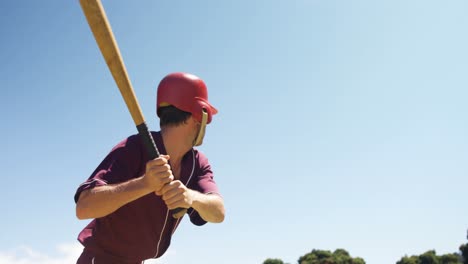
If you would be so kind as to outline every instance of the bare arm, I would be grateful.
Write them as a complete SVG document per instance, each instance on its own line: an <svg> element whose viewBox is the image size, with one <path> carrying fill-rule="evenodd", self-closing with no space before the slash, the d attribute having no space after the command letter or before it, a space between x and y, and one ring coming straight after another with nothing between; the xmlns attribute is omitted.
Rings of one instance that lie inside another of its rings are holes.
<svg viewBox="0 0 468 264"><path fill-rule="evenodd" d="M192 205L193 209L195 209L205 221L215 223L220 223L224 221L225 214L224 203L223 199L219 196L214 194L203 194L193 190L191 190L193 199Z"/></svg>
<svg viewBox="0 0 468 264"><path fill-rule="evenodd" d="M83 191L80 195L76 205L76 214L78 219L86 219L103 217L115 211L124 205L133 201L149 193L161 190L165 184L167 184L173 180L172 172L168 163L169 156L161 156L146 163L146 175L121 183L95 187L91 189Z"/></svg>
<svg viewBox="0 0 468 264"><path fill-rule="evenodd" d="M160 192L157 192L158 195L162 195L162 197L169 209L180 208L189 208L191 207L196 210L205 221L215 223L220 223L224 221L225 214L224 203L223 199L219 196L214 194L203 194L197 191L188 188L179 181L177 180L164 186Z"/></svg>
<svg viewBox="0 0 468 264"><path fill-rule="evenodd" d="M111 185L99 186L92 189L89 189L82 192L76 205L76 214L78 219L86 219L103 217L115 211L124 205L137 199L151 192L152 190L146 186L143 180L143 176L123 183Z"/></svg>

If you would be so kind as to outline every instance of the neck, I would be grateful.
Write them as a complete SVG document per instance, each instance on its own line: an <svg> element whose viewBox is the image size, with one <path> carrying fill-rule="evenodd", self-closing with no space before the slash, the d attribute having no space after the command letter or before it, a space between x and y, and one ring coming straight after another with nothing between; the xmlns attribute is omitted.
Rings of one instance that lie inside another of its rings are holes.
<svg viewBox="0 0 468 264"><path fill-rule="evenodd" d="M163 127L161 131L162 138L168 155L170 156L170 160L172 164L179 164L185 154L192 149L192 143L187 140L187 136L182 128L176 127Z"/></svg>

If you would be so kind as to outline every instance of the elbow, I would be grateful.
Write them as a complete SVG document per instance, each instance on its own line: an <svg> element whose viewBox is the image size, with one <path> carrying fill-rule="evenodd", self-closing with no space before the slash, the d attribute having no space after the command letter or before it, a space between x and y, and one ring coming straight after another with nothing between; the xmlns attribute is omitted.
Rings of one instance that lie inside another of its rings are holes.
<svg viewBox="0 0 468 264"><path fill-rule="evenodd" d="M75 208L76 217L80 220L82 220L94 218L92 211L93 210L89 207L89 203L86 198L88 196L83 195L83 197L80 197L76 204L76 210Z"/></svg>
<svg viewBox="0 0 468 264"><path fill-rule="evenodd" d="M221 207L218 211L214 218L212 222L215 223L220 223L224 222L225 216L225 211L224 207Z"/></svg>
<svg viewBox="0 0 468 264"><path fill-rule="evenodd" d="M211 223L221 223L224 221L225 217L225 212L224 207L219 207L217 208L212 208L211 211L203 213L199 212L201 218L205 221ZM204 224L199 224L201 225L205 224L203 223Z"/></svg>
<svg viewBox="0 0 468 264"><path fill-rule="evenodd" d="M76 206L76 217L80 220L90 219L89 218L86 214L86 210L78 203Z"/></svg>
<svg viewBox="0 0 468 264"><path fill-rule="evenodd" d="M222 198L220 197L218 198L217 207L216 205L217 209L214 211L216 212L214 216L215 216L213 220L214 220L213 223L220 223L224 222L225 216L225 211L224 202Z"/></svg>
<svg viewBox="0 0 468 264"><path fill-rule="evenodd" d="M91 214L91 211L89 207L89 203L88 198L89 190L85 190L87 191L83 191L78 198L78 202L77 200L76 205L75 211L77 219L82 220L93 218Z"/></svg>
<svg viewBox="0 0 468 264"><path fill-rule="evenodd" d="M215 220L215 221L212 222L214 223L220 223L224 222L225 216L224 214L220 214Z"/></svg>

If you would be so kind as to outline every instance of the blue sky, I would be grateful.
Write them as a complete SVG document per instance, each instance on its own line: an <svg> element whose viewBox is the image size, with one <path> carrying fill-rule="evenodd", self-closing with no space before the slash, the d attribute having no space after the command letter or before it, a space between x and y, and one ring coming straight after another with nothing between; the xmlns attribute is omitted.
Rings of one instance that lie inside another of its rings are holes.
<svg viewBox="0 0 468 264"><path fill-rule="evenodd" d="M168 73L176 71L190 72L202 77L208 85L211 101L220 111L208 128L205 143L200 148L209 158L226 203L227 217L223 224L195 227L185 220L174 236L172 247L162 259L150 263L170 264L193 263L261 263L267 258L280 258L290 264L313 249L333 250L343 248L373 264L393 264L404 255L420 254L432 248L441 254L456 252L460 244L467 242L468 212L465 201L468 182L468 125L467 121L468 73L467 1L365 1L329 1L307 0L283 1L104 1L104 5L148 125L154 130L160 129L155 114L155 91L159 80ZM88 222L75 219L73 195L78 185L86 179L115 143L137 132L93 38L77 1L0 1L0 66L2 138L4 146L0 158L4 187L0 193L0 224L4 226L0 241L0 263L72 263L81 250L75 236Z"/></svg>

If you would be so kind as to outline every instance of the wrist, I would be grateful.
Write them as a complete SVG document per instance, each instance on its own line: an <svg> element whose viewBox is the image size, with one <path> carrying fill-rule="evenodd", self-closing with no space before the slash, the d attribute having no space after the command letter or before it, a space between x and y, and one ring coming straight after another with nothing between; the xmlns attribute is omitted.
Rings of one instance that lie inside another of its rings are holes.
<svg viewBox="0 0 468 264"><path fill-rule="evenodd" d="M202 196L202 194L197 191L189 189L189 193L191 198L191 207L194 207L192 208L197 209L200 204Z"/></svg>
<svg viewBox="0 0 468 264"><path fill-rule="evenodd" d="M146 194L155 191L153 187L152 189L149 184L148 184L146 180L145 175L142 176L135 179L135 180L139 189L145 193Z"/></svg>

